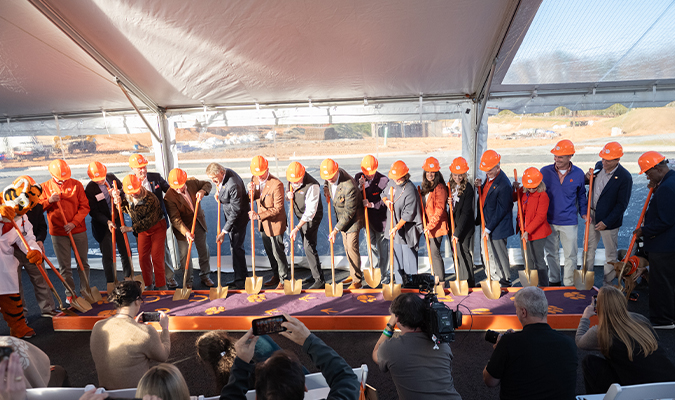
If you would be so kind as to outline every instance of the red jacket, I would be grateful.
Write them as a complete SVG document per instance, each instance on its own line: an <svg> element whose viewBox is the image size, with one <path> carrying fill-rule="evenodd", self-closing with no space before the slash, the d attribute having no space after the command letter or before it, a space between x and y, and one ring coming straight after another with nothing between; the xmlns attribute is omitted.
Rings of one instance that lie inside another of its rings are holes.
<svg viewBox="0 0 675 400"><path fill-rule="evenodd" d="M547 221L547 214L549 206L549 198L546 192L534 192L536 193L523 192L522 186L520 189L523 209L524 223L525 230L528 234L528 241L543 239L550 235L552 231Z"/></svg>
<svg viewBox="0 0 675 400"><path fill-rule="evenodd" d="M52 178L49 181L42 183L43 192L40 201L47 215L50 234L54 236L68 236L63 226L68 222L72 222L76 227L70 232L74 234L86 232L85 217L89 214L90 208L82 183L74 179L69 179L59 186ZM61 200L59 201L65 214L67 221L64 222L57 203L49 204L48 199L53 193L60 193Z"/></svg>
<svg viewBox="0 0 675 400"><path fill-rule="evenodd" d="M427 220L427 228L430 234L430 237L437 238L447 235L449 231L448 222L448 214L446 210L448 195L445 185L438 184L425 200L425 213Z"/></svg>

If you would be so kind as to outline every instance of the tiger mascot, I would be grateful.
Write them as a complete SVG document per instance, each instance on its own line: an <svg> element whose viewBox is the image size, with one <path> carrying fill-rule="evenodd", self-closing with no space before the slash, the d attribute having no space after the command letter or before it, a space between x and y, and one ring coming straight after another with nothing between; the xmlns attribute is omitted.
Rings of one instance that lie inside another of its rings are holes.
<svg viewBox="0 0 675 400"><path fill-rule="evenodd" d="M42 254L33 234L33 227L25 214L38 204L42 189L31 177L23 175L18 178L3 190L0 200L0 213L2 229L0 233L0 311L9 327L11 335L20 338L27 339L35 336L36 332L27 325L23 311L23 306L19 292L18 261L14 255L15 245L27 255L29 262L36 264L42 264ZM31 248L26 249L14 227L12 220L16 223Z"/></svg>

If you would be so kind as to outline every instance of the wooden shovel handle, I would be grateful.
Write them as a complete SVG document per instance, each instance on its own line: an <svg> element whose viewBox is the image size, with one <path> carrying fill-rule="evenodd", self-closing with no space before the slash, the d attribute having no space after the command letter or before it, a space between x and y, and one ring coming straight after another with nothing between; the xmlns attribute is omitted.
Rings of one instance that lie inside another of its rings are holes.
<svg viewBox="0 0 675 400"><path fill-rule="evenodd" d="M369 222L368 213L368 206L364 206L365 222L365 226L367 242L368 255L370 264L370 269L372 270L374 268L373 263L372 256L372 252L370 238ZM363 199L366 200L366 195L365 184L362 190Z"/></svg>
<svg viewBox="0 0 675 400"><path fill-rule="evenodd" d="M254 233L255 235L255 229L254 225L255 221L251 218L251 229L250 227L251 235L251 250L252 272L252 276L255 280L256 275L255 274L255 238ZM250 211L254 213L254 190L249 190L250 207Z"/></svg>
<svg viewBox="0 0 675 400"><path fill-rule="evenodd" d="M584 252L587 252L588 248L588 241L590 225L590 215L592 200L594 174L593 172L593 168L590 168L589 171L590 175L589 180L589 188L587 205L586 222L584 237Z"/></svg>
<svg viewBox="0 0 675 400"><path fill-rule="evenodd" d="M423 203L423 198L421 193L421 189L419 186L417 187L420 201L420 209L422 217L423 223L423 228L425 232L427 228L426 214ZM429 234L425 234L425 238L431 271L432 276L436 276L435 275L433 267L433 262L430 249L430 241L428 235Z"/></svg>
<svg viewBox="0 0 675 400"><path fill-rule="evenodd" d="M452 194L451 185L449 181L447 185L450 200L449 205L449 210L451 226L450 238L453 248L453 259L456 270L458 268L457 249L456 243L453 239L455 230L454 216L452 200Z"/></svg>
<svg viewBox="0 0 675 400"><path fill-rule="evenodd" d="M486 261L487 281L491 281L489 270L489 254L487 237L484 235L485 227L485 223L483 207L482 188L478 186L479 202L480 211L481 219L481 229L482 227L481 235L483 239L484 251Z"/></svg>
<svg viewBox="0 0 675 400"><path fill-rule="evenodd" d="M133 268L132 255L129 242L127 235L127 232L122 232L125 243L126 248L129 261L132 267L132 278L134 273ZM120 228L125 227L124 216L124 215L121 208L121 203L117 203L117 209L120 221ZM115 190L117 190L117 188L116 181L113 181L113 185Z"/></svg>
<svg viewBox="0 0 675 400"><path fill-rule="evenodd" d="M85 277L87 276L86 275L82 261L80 257L79 251L77 249L76 244L74 240L74 238L71 232L68 232L68 234L76 259L78 266L83 273L85 273ZM63 209L60 203L60 201L56 202L58 208L65 222L68 223Z"/></svg>

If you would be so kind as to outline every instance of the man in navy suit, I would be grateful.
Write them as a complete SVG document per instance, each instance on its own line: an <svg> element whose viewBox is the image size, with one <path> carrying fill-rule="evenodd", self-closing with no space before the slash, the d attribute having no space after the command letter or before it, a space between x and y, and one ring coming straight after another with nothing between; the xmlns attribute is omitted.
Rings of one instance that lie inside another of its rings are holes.
<svg viewBox="0 0 675 400"><path fill-rule="evenodd" d="M619 163L623 153L622 146L616 142L611 142L606 144L600 153L602 160L595 165L595 174L592 191L592 197L588 199L591 203L590 225L588 244L588 250L586 256L587 265L592 268L595 261L595 254L600 237L605 247L604 283L609 285L616 276L614 268L609 262L617 262L617 254L618 232L622 224L623 215L628 206L632 189L632 175ZM591 176L587 173L587 179Z"/></svg>
<svg viewBox="0 0 675 400"><path fill-rule="evenodd" d="M487 150L482 156L479 168L488 175L484 184L481 179L475 179L475 186L481 188L480 193L483 204L483 210L485 222L485 229L481 235L488 238L488 248L483 251L489 251L490 259L490 274L492 280L498 280L502 286L510 287L510 266L507 245L507 238L515 233L512 218L512 211L513 205L511 184L505 173L500 169L500 155L493 150ZM477 224L480 224L480 213L477 218Z"/></svg>

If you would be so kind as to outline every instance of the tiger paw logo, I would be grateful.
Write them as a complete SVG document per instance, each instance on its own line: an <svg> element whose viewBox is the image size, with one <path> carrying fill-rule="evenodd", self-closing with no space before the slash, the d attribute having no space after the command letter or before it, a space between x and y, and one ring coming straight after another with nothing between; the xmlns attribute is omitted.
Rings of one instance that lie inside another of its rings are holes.
<svg viewBox="0 0 675 400"><path fill-rule="evenodd" d="M357 300L363 303L371 303L375 301L377 301L376 300L375 296L369 295L359 295L357 298Z"/></svg>
<svg viewBox="0 0 675 400"><path fill-rule="evenodd" d="M266 300L266 298L265 294L259 294L255 295L251 295L247 297L247 300L252 303L258 303L262 302Z"/></svg>
<svg viewBox="0 0 675 400"><path fill-rule="evenodd" d="M272 316L277 314L281 314L282 312L275 308L274 309L268 310L265 311L266 314Z"/></svg>
<svg viewBox="0 0 675 400"><path fill-rule="evenodd" d="M226 310L224 307L220 306L218 307L211 307L206 309L205 312L208 315L213 315L221 313L225 311Z"/></svg>
<svg viewBox="0 0 675 400"><path fill-rule="evenodd" d="M442 297L438 297L438 300L441 302L445 303L450 302L454 302L454 298L448 295Z"/></svg>
<svg viewBox="0 0 675 400"><path fill-rule="evenodd" d="M479 308L475 309L473 309L470 311L474 314L481 315L491 315L492 313L492 311L490 309L486 308Z"/></svg>
<svg viewBox="0 0 675 400"><path fill-rule="evenodd" d="M96 315L103 317L110 317L116 315L117 311L116 309L111 309L113 310L105 310L101 311Z"/></svg>
<svg viewBox="0 0 675 400"><path fill-rule="evenodd" d="M551 305L549 305L548 310L548 314L561 314L563 311L563 309L559 307Z"/></svg>
<svg viewBox="0 0 675 400"><path fill-rule="evenodd" d="M302 297L297 300L308 302L310 301L308 300L316 299L316 297L312 297L311 295L306 295Z"/></svg>
<svg viewBox="0 0 675 400"><path fill-rule="evenodd" d="M573 291L564 294L564 297L574 300L582 300L586 298L586 295L583 294L577 291Z"/></svg>

